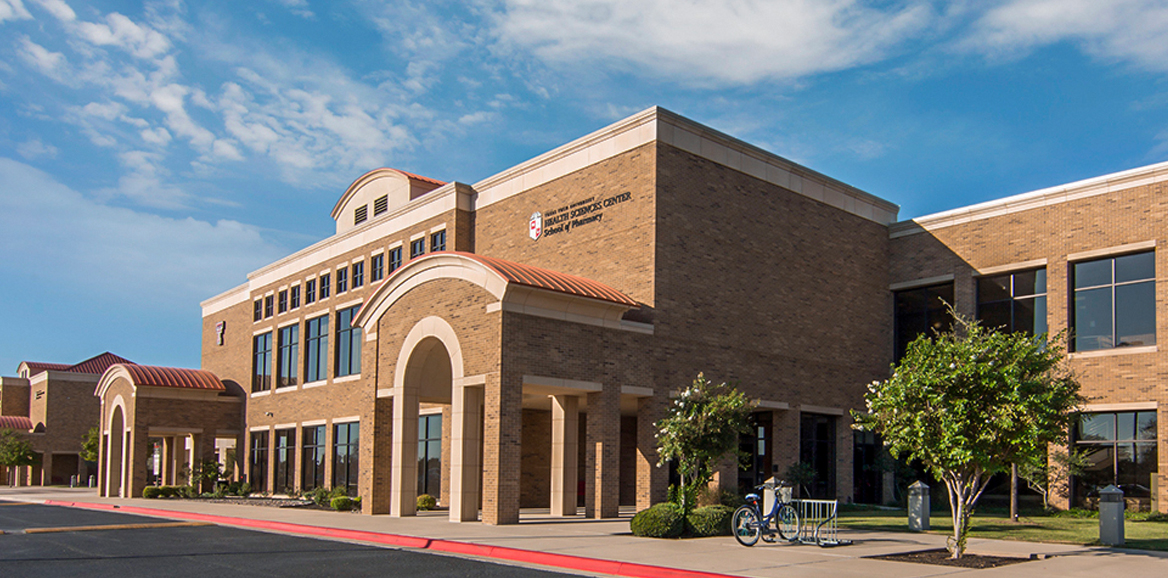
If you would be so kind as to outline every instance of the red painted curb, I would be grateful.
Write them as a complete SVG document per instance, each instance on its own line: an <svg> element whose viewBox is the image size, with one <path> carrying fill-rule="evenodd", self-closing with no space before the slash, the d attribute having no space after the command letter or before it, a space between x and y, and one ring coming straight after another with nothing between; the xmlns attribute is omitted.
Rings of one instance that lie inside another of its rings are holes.
<svg viewBox="0 0 1168 578"><path fill-rule="evenodd" d="M588 572L636 578L735 578L730 575L592 558L455 541L355 530L342 529L224 516L129 506L95 503L46 500L43 504L87 509L110 510L162 517L211 522L219 524L276 531L285 533L333 538L497 559Z"/></svg>

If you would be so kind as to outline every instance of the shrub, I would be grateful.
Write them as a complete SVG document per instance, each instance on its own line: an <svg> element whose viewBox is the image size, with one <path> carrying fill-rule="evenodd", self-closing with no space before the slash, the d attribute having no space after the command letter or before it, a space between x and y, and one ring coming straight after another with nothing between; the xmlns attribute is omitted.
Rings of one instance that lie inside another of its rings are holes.
<svg viewBox="0 0 1168 578"><path fill-rule="evenodd" d="M354 502L353 499L347 496L339 496L331 499L330 504L333 509L339 511L348 511L353 509Z"/></svg>
<svg viewBox="0 0 1168 578"><path fill-rule="evenodd" d="M156 499L164 497L164 488L160 486L148 486L143 489L142 497L146 499Z"/></svg>
<svg viewBox="0 0 1168 578"><path fill-rule="evenodd" d="M347 492L345 488L335 488L331 489L323 487L317 487L303 494L303 496L311 500L317 505L321 507L330 507L333 499L338 497L347 496Z"/></svg>
<svg viewBox="0 0 1168 578"><path fill-rule="evenodd" d="M437 501L435 497L428 494L422 494L417 497L416 505L417 510L424 511L432 510L437 506Z"/></svg>
<svg viewBox="0 0 1168 578"><path fill-rule="evenodd" d="M669 538L681 536L685 528L685 520L682 509L679 505L669 502L657 504L636 514L631 521L630 525L632 532L635 536L646 537Z"/></svg>
<svg viewBox="0 0 1168 578"><path fill-rule="evenodd" d="M735 509L724 505L713 505L698 508L689 514L686 520L686 526L689 532L696 537L719 536L726 536L731 535L731 519Z"/></svg>
<svg viewBox="0 0 1168 578"><path fill-rule="evenodd" d="M743 496L730 490L722 488L711 488L707 486L698 493L697 500L698 507L705 506L721 505L735 508L746 503Z"/></svg>

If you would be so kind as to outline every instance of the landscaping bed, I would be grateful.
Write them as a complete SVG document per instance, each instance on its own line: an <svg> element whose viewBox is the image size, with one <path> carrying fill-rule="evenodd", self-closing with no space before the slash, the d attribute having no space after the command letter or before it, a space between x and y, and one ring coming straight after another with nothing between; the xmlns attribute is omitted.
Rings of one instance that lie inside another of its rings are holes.
<svg viewBox="0 0 1168 578"><path fill-rule="evenodd" d="M935 549L922 551L868 557L873 559L939 565L975 569L984 569L1030 561L1029 559L998 556L988 556L965 553L960 559L952 559L949 552L944 549Z"/></svg>

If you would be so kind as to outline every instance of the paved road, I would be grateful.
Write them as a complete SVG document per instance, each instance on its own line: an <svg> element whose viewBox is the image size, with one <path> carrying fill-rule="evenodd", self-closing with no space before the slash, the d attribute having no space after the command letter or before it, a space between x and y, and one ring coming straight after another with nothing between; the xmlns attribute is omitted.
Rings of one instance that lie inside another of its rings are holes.
<svg viewBox="0 0 1168 578"><path fill-rule="evenodd" d="M100 578L191 576L354 577L366 576L505 577L530 578L556 577L569 575L435 554L297 537L124 514L0 501L0 576L77 577Z"/></svg>

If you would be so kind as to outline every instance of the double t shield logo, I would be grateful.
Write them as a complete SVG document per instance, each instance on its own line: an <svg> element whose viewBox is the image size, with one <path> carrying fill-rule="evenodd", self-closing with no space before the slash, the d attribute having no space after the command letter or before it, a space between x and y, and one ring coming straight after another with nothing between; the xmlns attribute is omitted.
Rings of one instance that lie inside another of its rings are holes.
<svg viewBox="0 0 1168 578"><path fill-rule="evenodd" d="M529 223L529 236L534 240L538 240L542 234L542 214L539 212L534 212L530 218Z"/></svg>

